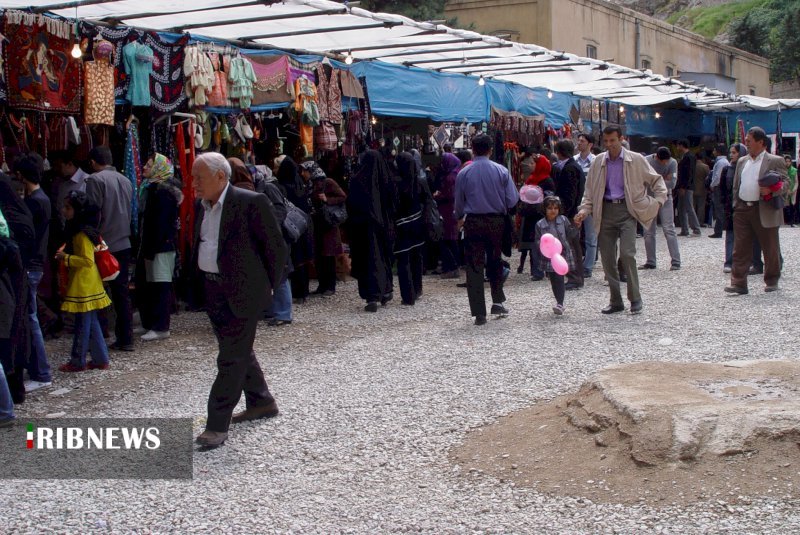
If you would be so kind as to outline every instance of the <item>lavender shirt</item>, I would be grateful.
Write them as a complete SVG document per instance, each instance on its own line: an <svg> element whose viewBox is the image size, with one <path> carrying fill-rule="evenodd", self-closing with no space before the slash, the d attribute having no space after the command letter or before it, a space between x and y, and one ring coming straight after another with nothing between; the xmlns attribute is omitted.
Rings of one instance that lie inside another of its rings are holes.
<svg viewBox="0 0 800 535"><path fill-rule="evenodd" d="M624 189L624 179L623 166L624 148L616 159L612 159L608 153L606 156L606 186L604 196L604 200L616 200L625 198Z"/></svg>

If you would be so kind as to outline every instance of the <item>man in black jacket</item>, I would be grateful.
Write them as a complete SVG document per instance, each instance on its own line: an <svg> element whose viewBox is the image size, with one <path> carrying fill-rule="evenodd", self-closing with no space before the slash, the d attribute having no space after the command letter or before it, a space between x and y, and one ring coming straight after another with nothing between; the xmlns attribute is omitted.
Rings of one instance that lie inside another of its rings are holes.
<svg viewBox="0 0 800 535"><path fill-rule="evenodd" d="M583 196L585 185L585 174L579 163L573 158L574 150L574 144L569 140L561 140L556 145L556 151L559 161L554 167L556 176L556 195L561 199L564 213L571 221L574 217ZM569 244L562 244L572 248L573 255L576 265L575 269L569 271L565 288L571 290L582 288L584 284L583 269L583 257L580 236L580 231L576 229L576 231L569 234Z"/></svg>
<svg viewBox="0 0 800 535"><path fill-rule="evenodd" d="M697 161L695 155L690 152L688 140L683 139L678 141L677 148L678 152L682 157L678 164L678 175L676 188L678 201L678 214L682 230L677 236L690 236L689 231L690 225L693 232L691 236L701 236L700 224L693 205L693 195L696 166Z"/></svg>
<svg viewBox="0 0 800 535"><path fill-rule="evenodd" d="M227 438L229 424L276 416L278 408L265 380L253 350L257 324L265 309L271 304L273 290L281 283L288 254L288 250L271 204L266 196L233 187L229 183L231 169L226 159L219 153L206 153L197 158L192 170L197 198L202 200L195 228L194 247L197 267L204 282L207 312L219 344L218 373L209 396L206 430L196 438L200 445L209 448L221 446ZM233 411L244 392L246 400L246 410L233 416Z"/></svg>

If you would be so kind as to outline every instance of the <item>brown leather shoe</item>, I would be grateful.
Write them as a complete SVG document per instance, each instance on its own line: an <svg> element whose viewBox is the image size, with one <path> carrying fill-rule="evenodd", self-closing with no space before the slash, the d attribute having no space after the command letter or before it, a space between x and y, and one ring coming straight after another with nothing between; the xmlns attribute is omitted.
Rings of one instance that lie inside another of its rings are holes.
<svg viewBox="0 0 800 535"><path fill-rule="evenodd" d="M270 405L249 408L241 412L234 414L232 418L232 424L255 420L276 417L279 413L279 412L276 402L273 401Z"/></svg>
<svg viewBox="0 0 800 535"><path fill-rule="evenodd" d="M196 442L200 445L207 448L216 448L223 445L229 433L224 432L217 432L206 430L196 438Z"/></svg>

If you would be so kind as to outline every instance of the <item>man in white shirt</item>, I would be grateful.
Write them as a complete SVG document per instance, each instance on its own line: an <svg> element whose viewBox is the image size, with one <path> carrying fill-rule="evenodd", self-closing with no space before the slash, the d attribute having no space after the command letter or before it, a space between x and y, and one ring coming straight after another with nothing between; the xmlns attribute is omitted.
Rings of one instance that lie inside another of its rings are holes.
<svg viewBox="0 0 800 535"><path fill-rule="evenodd" d="M268 387L253 348L258 320L272 303L273 289L281 284L288 254L288 250L274 212L273 206L265 195L230 186L231 167L220 153L205 153L197 158L192 169L193 186L202 205L198 215L194 239L197 267L203 280L206 309L219 345L217 360L218 374L209 394L206 430L195 440L204 448L216 448L225 442L230 424L272 417L278 415L278 407ZM244 392L247 409L237 414L232 413Z"/></svg>
<svg viewBox="0 0 800 535"><path fill-rule="evenodd" d="M583 222L582 226L584 234L584 278L591 277L597 254L597 238L594 228L594 223L593 218L590 214ZM590 133L581 133L578 138L577 146L578 152L574 157L575 161L580 165L584 172L584 175L587 176L592 163L596 156L592 151L594 140L594 136Z"/></svg>
<svg viewBox="0 0 800 535"><path fill-rule="evenodd" d="M788 177L785 163L782 157L769 154L766 150L768 140L765 131L759 127L753 127L748 131L745 141L749 155L738 159L733 187L733 216L734 238L733 261L731 276L731 285L725 288L725 292L742 295L748 293L747 282L748 271L753 257L752 250L754 237L758 239L764 255L764 270L765 292L772 292L778 290L778 281L780 277L780 250L778 236L779 227L783 222L783 211L772 207L770 203L763 200L763 196L770 193L769 188L759 187L759 179L772 170L782 176L785 189Z"/></svg>

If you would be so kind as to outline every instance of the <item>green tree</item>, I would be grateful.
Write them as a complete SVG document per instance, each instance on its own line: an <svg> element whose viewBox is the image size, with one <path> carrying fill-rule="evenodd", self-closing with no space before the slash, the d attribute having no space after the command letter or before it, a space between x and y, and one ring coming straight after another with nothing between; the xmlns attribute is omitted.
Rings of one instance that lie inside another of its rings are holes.
<svg viewBox="0 0 800 535"><path fill-rule="evenodd" d="M362 0L360 7L376 12L382 12L400 14L419 21L438 20L443 19L446 0Z"/></svg>
<svg viewBox="0 0 800 535"><path fill-rule="evenodd" d="M774 33L771 40L771 79L776 82L796 79L800 78L800 30L800 7L796 7L783 16Z"/></svg>

